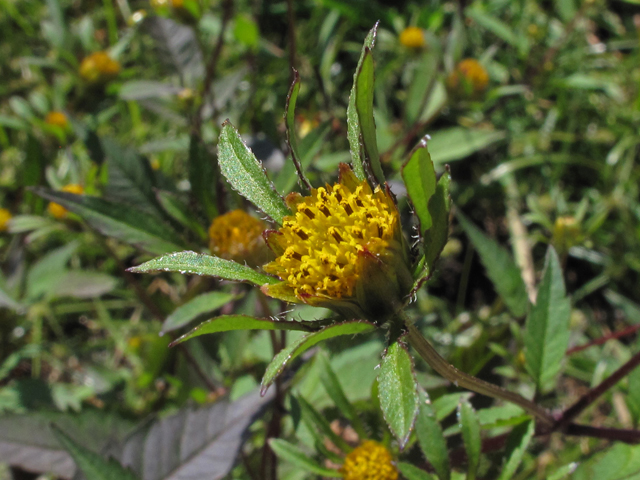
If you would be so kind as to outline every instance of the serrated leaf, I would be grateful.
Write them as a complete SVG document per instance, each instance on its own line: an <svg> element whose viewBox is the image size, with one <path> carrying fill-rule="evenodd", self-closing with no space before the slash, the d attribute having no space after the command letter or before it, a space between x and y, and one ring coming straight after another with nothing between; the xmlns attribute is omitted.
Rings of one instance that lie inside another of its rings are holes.
<svg viewBox="0 0 640 480"><path fill-rule="evenodd" d="M114 459L106 460L96 453L77 443L62 430L54 424L52 430L60 442L71 455L79 469L83 472L86 477L92 480L137 480L137 478L131 471L124 468L117 462Z"/></svg>
<svg viewBox="0 0 640 480"><path fill-rule="evenodd" d="M303 168L301 163L302 159L298 147L298 143L295 130L295 108L300 88L300 78L298 73L294 68L294 79L290 88L287 98L285 113L286 135L293 163L301 185L309 190L312 188L310 182L305 176Z"/></svg>
<svg viewBox="0 0 640 480"><path fill-rule="evenodd" d="M395 341L387 348L380 365L380 372L378 376L380 405L385 419L390 429L398 439L400 448L404 448L409 438L418 410L418 403L417 384L413 367L413 361L405 345L399 341Z"/></svg>
<svg viewBox="0 0 640 480"><path fill-rule="evenodd" d="M401 171L403 179L415 213L419 221L419 228L420 236L432 226L432 219L429 210L429 201L436 191L436 175L427 146L427 140L423 138L411 154L409 159L403 166Z"/></svg>
<svg viewBox="0 0 640 480"><path fill-rule="evenodd" d="M398 468L406 480L435 480L436 477L429 473L409 463L403 462L398 462Z"/></svg>
<svg viewBox="0 0 640 480"><path fill-rule="evenodd" d="M361 151L361 145L360 141L361 131L360 124L356 107L356 88L357 78L367 49L372 50L375 44L377 29L379 23L378 21L369 32L365 39L354 77L354 82L350 93L347 111L347 135L349 143L353 169L355 174L360 181L365 180L367 176L364 166L364 162Z"/></svg>
<svg viewBox="0 0 640 480"><path fill-rule="evenodd" d="M160 254L183 249L182 241L173 233L171 229L146 213L127 205L99 198L62 192L55 192L38 186L32 190L41 197L59 204L82 217L87 223L104 235L113 237L141 248L151 253Z"/></svg>
<svg viewBox="0 0 640 480"><path fill-rule="evenodd" d="M469 402L465 400L461 402L458 408L458 416L461 427L463 441L467 455L468 468L467 469L467 480L475 480L480 457L481 449L480 425L475 411Z"/></svg>
<svg viewBox="0 0 640 480"><path fill-rule="evenodd" d="M423 238L424 252L422 257L416 266L414 277L415 278L414 291L433 274L438 259L447 242L449 231L450 214L451 206L450 188L451 178L448 165L444 173L437 182L435 192L431 197L429 201L428 208L429 216L432 222L430 228L423 232Z"/></svg>
<svg viewBox="0 0 640 480"><path fill-rule="evenodd" d="M234 294L223 292L215 291L202 294L195 297L175 309L165 320L162 327L162 334L178 329L186 325L197 317L206 313L210 313L220 308L226 304L240 297Z"/></svg>
<svg viewBox="0 0 640 480"><path fill-rule="evenodd" d="M216 205L216 190L215 161L197 135L193 134L190 139L189 152L188 172L192 195L193 195L202 209L209 219L214 218L219 213Z"/></svg>
<svg viewBox="0 0 640 480"><path fill-rule="evenodd" d="M355 101L359 125L362 136L364 146L371 169L376 179L379 184L384 184L386 180L382 171L378 149L373 105L374 97L374 66L373 57L370 49L365 46L365 54L357 73L355 93L356 97Z"/></svg>
<svg viewBox="0 0 640 480"><path fill-rule="evenodd" d="M440 480L449 480L451 470L446 440L443 435L442 429L436 418L435 413L428 397L424 391L420 391L419 396L419 411L416 420L415 430L419 445L426 459L430 462L437 474Z"/></svg>
<svg viewBox="0 0 640 480"><path fill-rule="evenodd" d="M508 480L513 479L530 442L533 437L535 430L535 421L531 419L513 428L507 440L505 454L506 462L497 480Z"/></svg>
<svg viewBox="0 0 640 480"><path fill-rule="evenodd" d="M278 375L283 371L287 364L305 351L322 341L344 335L353 335L373 331L376 327L371 323L355 321L351 321L332 325L317 332L313 332L300 338L281 350L273 359L267 368L262 380L261 391L265 392Z"/></svg>
<svg viewBox="0 0 640 480"><path fill-rule="evenodd" d="M282 459L287 461L303 470L325 477L334 478L340 478L343 476L336 470L329 469L321 466L298 447L284 440L273 438L269 440L269 445L275 454Z"/></svg>
<svg viewBox="0 0 640 480"><path fill-rule="evenodd" d="M547 252L545 263L545 271L538 289L536 304L532 307L526 321L523 338L525 347L525 365L528 371L535 381L538 388L545 392L553 388L556 377L560 370L568 345L570 332L569 325L571 308L570 301L567 296L561 267L555 250L550 246Z"/></svg>
<svg viewBox="0 0 640 480"><path fill-rule="evenodd" d="M224 122L218 145L219 152L218 159L221 171L235 190L254 204L278 223L282 224L283 218L292 213L286 205L267 176L261 164L243 141L236 129L228 122Z"/></svg>
<svg viewBox="0 0 640 480"><path fill-rule="evenodd" d="M168 65L174 67L184 85L192 88L196 87L198 82L204 75L204 66L202 53L200 49L198 40L193 29L188 26L182 25L173 20L157 16L148 16L144 21L144 27L154 39L159 52L160 61Z"/></svg>
<svg viewBox="0 0 640 480"><path fill-rule="evenodd" d="M457 217L462 227L466 232L477 251L489 277L498 293L502 297L512 314L517 317L523 316L526 312L528 304L528 298L525 285L517 265L507 250L485 235L458 211Z"/></svg>
<svg viewBox="0 0 640 480"><path fill-rule="evenodd" d="M244 315L225 315L208 320L202 323L187 333L171 343L170 346L174 346L192 338L203 335L235 330L291 330L306 331L308 330L304 325L294 321L279 321L268 319L262 319Z"/></svg>
<svg viewBox="0 0 640 480"><path fill-rule="evenodd" d="M159 257L128 270L135 273L166 272L178 272L184 274L192 274L217 277L226 280L249 282L259 286L266 284L275 284L280 282L278 279L258 272L248 267L229 260L190 251L182 251Z"/></svg>

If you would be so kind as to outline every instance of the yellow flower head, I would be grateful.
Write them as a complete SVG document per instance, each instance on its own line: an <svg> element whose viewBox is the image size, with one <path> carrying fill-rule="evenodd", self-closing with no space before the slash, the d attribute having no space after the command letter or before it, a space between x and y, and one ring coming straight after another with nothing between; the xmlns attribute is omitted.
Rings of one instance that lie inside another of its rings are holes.
<svg viewBox="0 0 640 480"><path fill-rule="evenodd" d="M488 73L482 65L475 59L465 59L460 62L447 78L447 85L451 91L457 92L459 94L465 94L470 95L477 94L485 90L488 85L489 79Z"/></svg>
<svg viewBox="0 0 640 480"><path fill-rule="evenodd" d="M213 254L222 258L255 265L257 260L256 255L263 253L260 248L265 246L261 236L264 229L264 224L244 211L238 209L216 217L209 228L210 249Z"/></svg>
<svg viewBox="0 0 640 480"><path fill-rule="evenodd" d="M80 75L87 83L96 84L105 83L114 78L119 74L121 67L118 61L111 58L109 54L103 51L93 53L82 60L79 70Z"/></svg>
<svg viewBox="0 0 640 480"><path fill-rule="evenodd" d="M47 209L51 215L58 219L62 219L66 216L68 212L66 208L61 205L51 201L48 205ZM81 185L75 184L69 184L64 186L60 191L70 193L80 195L84 193L84 189Z"/></svg>
<svg viewBox="0 0 640 480"><path fill-rule="evenodd" d="M267 241L278 257L263 268L266 272L277 276L283 280L283 288L300 301L312 304L319 304L328 300L330 309L335 300L355 301L363 307L372 303L365 299L369 282L383 270L380 276L392 276L391 283L395 282L397 274L394 270L404 261L402 236L398 211L389 192L379 187L373 190L366 181L359 181L347 165L342 165L340 183L311 190L310 196L290 195L287 200L295 215L285 217L281 230L265 232ZM268 295L276 287L269 286Z"/></svg>
<svg viewBox="0 0 640 480"><path fill-rule="evenodd" d="M47 114L45 118L45 122L49 125L56 126L61 128L66 129L69 125L67 116L63 112L59 111L52 111Z"/></svg>
<svg viewBox="0 0 640 480"><path fill-rule="evenodd" d="M390 452L382 445L374 441L368 440L348 454L343 465L339 471L344 474L344 480L398 480L398 471L394 464Z"/></svg>
<svg viewBox="0 0 640 480"><path fill-rule="evenodd" d="M399 38L400 43L406 47L411 48L421 48L425 46L425 42L423 30L415 26L411 26L406 28L400 33Z"/></svg>
<svg viewBox="0 0 640 480"><path fill-rule="evenodd" d="M8 230L8 223L10 219L11 221L12 216L9 210L5 208L0 208L0 232Z"/></svg>

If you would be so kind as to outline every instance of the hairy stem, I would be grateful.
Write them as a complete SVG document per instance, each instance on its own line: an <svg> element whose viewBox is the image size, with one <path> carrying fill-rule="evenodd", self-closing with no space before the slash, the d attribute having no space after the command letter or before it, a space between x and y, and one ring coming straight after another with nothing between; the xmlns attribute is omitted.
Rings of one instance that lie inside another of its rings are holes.
<svg viewBox="0 0 640 480"><path fill-rule="evenodd" d="M555 424L554 419L546 410L516 393L507 390L464 373L450 364L439 354L414 325L406 322L408 341L423 359L438 373L456 385L477 393L519 405L528 413L534 417L543 427L550 428Z"/></svg>

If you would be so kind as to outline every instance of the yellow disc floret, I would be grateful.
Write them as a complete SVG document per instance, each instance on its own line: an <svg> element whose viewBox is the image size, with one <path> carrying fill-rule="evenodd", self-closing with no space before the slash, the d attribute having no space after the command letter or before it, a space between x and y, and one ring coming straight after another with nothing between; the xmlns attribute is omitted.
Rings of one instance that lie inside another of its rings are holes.
<svg viewBox="0 0 640 480"><path fill-rule="evenodd" d="M463 60L458 64L453 72L447 77L447 85L450 90L455 91L461 91L458 93L478 93L483 91L487 88L489 81L489 77L485 68L475 59L469 58Z"/></svg>
<svg viewBox="0 0 640 480"><path fill-rule="evenodd" d="M406 47L411 48L420 48L425 46L425 42L423 30L415 26L411 26L406 28L400 33L399 38L400 43Z"/></svg>
<svg viewBox="0 0 640 480"><path fill-rule="evenodd" d="M348 454L343 465L339 471L344 474L344 480L397 480L398 476L398 471L394 464L390 452L382 445L374 441L368 440Z"/></svg>
<svg viewBox="0 0 640 480"><path fill-rule="evenodd" d="M119 74L121 67L120 63L111 57L107 52L101 51L91 54L83 59L79 68L79 74L85 81L91 84L96 84L105 83L114 78Z"/></svg>
<svg viewBox="0 0 640 480"><path fill-rule="evenodd" d="M264 229L264 224L244 211L238 209L216 217L213 221L209 229L210 249L212 253L222 258L242 262L247 261L252 254L263 245L261 234Z"/></svg>
<svg viewBox="0 0 640 480"><path fill-rule="evenodd" d="M8 224L12 217L11 213L8 209L4 208L0 208L0 232L2 232L8 230Z"/></svg>
<svg viewBox="0 0 640 480"><path fill-rule="evenodd" d="M274 240L282 250L277 259L264 267L264 271L278 276L292 288L296 297L302 299L312 296L335 299L352 297L360 274L358 270L358 255L365 254L378 256L383 254L399 229L398 214L392 199L387 192L378 187L374 192L366 181L358 182L351 172L346 181L312 190L310 196L298 198L294 205L295 215L285 217L282 227Z"/></svg>
<svg viewBox="0 0 640 480"><path fill-rule="evenodd" d="M52 111L47 114L45 118L45 122L49 125L56 126L66 130L69 124L67 116L63 112L59 111Z"/></svg>

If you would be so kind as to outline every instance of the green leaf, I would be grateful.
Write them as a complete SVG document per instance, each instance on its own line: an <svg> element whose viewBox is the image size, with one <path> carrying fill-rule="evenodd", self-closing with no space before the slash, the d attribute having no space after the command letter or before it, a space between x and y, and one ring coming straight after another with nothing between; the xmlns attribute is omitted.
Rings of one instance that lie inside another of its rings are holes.
<svg viewBox="0 0 640 480"><path fill-rule="evenodd" d="M305 177L301 161L302 158L299 151L295 128L295 107L300 88L300 78L298 72L294 69L294 79L290 88L287 98L285 115L286 131L286 136L289 147L291 153L292 161L295 167L301 186L309 190L312 188L309 180Z"/></svg>
<svg viewBox="0 0 640 480"><path fill-rule="evenodd" d="M71 455L80 470L84 473L86 477L95 480L136 480L137 478L132 472L126 469L113 459L108 460L77 443L54 424L51 428L54 433L60 442Z"/></svg>
<svg viewBox="0 0 640 480"><path fill-rule="evenodd" d="M435 165L439 165L456 160L462 159L498 141L502 140L506 137L505 132L480 129L469 129L461 127L454 127L449 129L439 130L430 134L429 149L432 160Z"/></svg>
<svg viewBox="0 0 640 480"><path fill-rule="evenodd" d="M445 439L440 425L436 418L435 413L428 397L424 391L420 391L419 395L420 401L420 405L415 427L416 433L420 447L426 459L430 462L437 474L440 480L449 480L451 470L446 440Z"/></svg>
<svg viewBox="0 0 640 480"><path fill-rule="evenodd" d="M531 419L517 426L511 431L506 443L506 450L505 454L506 462L502 470L498 480L509 480L514 478L517 469L520 464L535 431L535 422Z"/></svg>
<svg viewBox="0 0 640 480"><path fill-rule="evenodd" d="M205 321L187 333L183 335L171 343L170 346L174 346L192 338L207 334L236 330L292 330L307 331L308 329L303 325L294 321L279 321L268 319L260 319L245 315L225 315Z"/></svg>
<svg viewBox="0 0 640 480"><path fill-rule="evenodd" d="M375 330L375 325L366 322L352 321L337 324L327 327L320 331L311 333L298 339L283 349L276 355L268 366L262 380L261 388L261 392L264 393L274 380L283 370L287 364L305 351L322 341L338 336L365 333Z"/></svg>
<svg viewBox="0 0 640 480"><path fill-rule="evenodd" d="M357 80L367 49L372 50L375 44L376 35L379 22L378 21L369 32L365 39L354 77L354 82L350 93L347 111L347 135L350 147L353 169L355 174L360 181L365 180L367 177L361 152L361 129L356 106L356 88Z"/></svg>
<svg viewBox="0 0 640 480"><path fill-rule="evenodd" d="M518 267L508 251L484 234L458 211L457 217L460 224L467 234L479 254L481 262L485 266L487 274L493 283L498 293L502 297L512 314L517 317L523 316L526 312L528 304L528 298L525 285Z"/></svg>
<svg viewBox="0 0 640 480"><path fill-rule="evenodd" d="M358 119L364 146L371 169L376 179L379 184L384 184L386 180L382 171L379 155L377 143L376 129L373 108L374 94L374 66L373 57L370 49L365 46L365 55L358 70L356 80L355 100Z"/></svg>
<svg viewBox="0 0 640 480"><path fill-rule="evenodd" d="M338 378L332 367L326 354L320 353L317 357L320 367L320 376L325 389L335 404L338 409L349 421L360 437L366 437L366 433L364 427L356 409L347 398Z"/></svg>
<svg viewBox="0 0 640 480"><path fill-rule="evenodd" d="M428 208L429 216L432 222L430 228L423 232L423 238L424 252L416 267L414 274L415 281L413 291L417 290L433 273L438 259L447 242L449 231L449 223L451 204L450 189L451 177L448 165L440 178L436 186L435 193L431 197L429 201Z"/></svg>
<svg viewBox="0 0 640 480"><path fill-rule="evenodd" d="M539 286L536 303L532 308L527 318L523 337L525 348L525 366L539 388L544 392L550 391L553 387L567 349L570 335L569 324L571 308L569 299L566 295L563 273L555 250L550 246L547 252L544 275Z"/></svg>
<svg viewBox="0 0 640 480"><path fill-rule="evenodd" d="M303 470L325 477L336 478L341 478L342 474L336 470L330 469L323 467L313 460L304 452L298 447L284 440L273 438L269 440L269 445L275 454L282 459L287 461Z"/></svg>
<svg viewBox="0 0 640 480"><path fill-rule="evenodd" d="M216 188L215 161L212 155L208 151L206 145L204 145L195 133L190 138L189 153L188 172L192 195L210 220L218 215L218 210L216 204Z"/></svg>
<svg viewBox="0 0 640 480"><path fill-rule="evenodd" d="M582 463L570 478L573 480L616 480L631 479L635 480L640 472L640 445L631 445L620 443L616 443L604 453L593 457L587 462Z"/></svg>
<svg viewBox="0 0 640 480"><path fill-rule="evenodd" d="M291 213L267 176L261 164L245 144L237 131L227 120L223 125L218 146L219 152L218 159L221 171L235 190L254 204L278 223L282 224L283 218Z"/></svg>
<svg viewBox="0 0 640 480"><path fill-rule="evenodd" d="M470 8L465 10L465 14L473 20L479 25L485 28L497 36L517 49L521 55L525 55L529 50L529 44L525 35L519 35L512 30L509 25L496 18L496 17L482 11L477 8Z"/></svg>
<svg viewBox="0 0 640 480"><path fill-rule="evenodd" d="M398 468L403 476L407 480L435 480L436 477L429 473L409 463L403 462L398 462Z"/></svg>
<svg viewBox="0 0 640 480"><path fill-rule="evenodd" d="M266 284L275 284L280 282L278 279L258 272L248 267L229 260L190 251L182 251L159 257L128 270L135 273L163 272L175 272L217 277L226 280L249 282L259 286Z"/></svg>
<svg viewBox="0 0 640 480"><path fill-rule="evenodd" d="M458 417L462 427L462 436L467 454L468 467L467 480L475 480L481 451L481 446L480 425L476 414L473 408L467 400L461 402L458 408Z"/></svg>
<svg viewBox="0 0 640 480"><path fill-rule="evenodd" d="M352 447L349 446L343 438L338 435L332 430L331 426L325 417L308 402L303 397L299 397L298 400L302 410L302 414L308 425L319 430L329 441L346 453L352 451Z"/></svg>
<svg viewBox="0 0 640 480"><path fill-rule="evenodd" d="M99 198L62 192L55 192L41 187L37 187L32 190L38 195L48 200L58 203L70 211L79 215L91 226L104 235L118 239L141 248L151 253L160 254L183 249L182 240L175 235L170 227L147 214L128 205Z"/></svg>
<svg viewBox="0 0 640 480"><path fill-rule="evenodd" d="M427 139L423 138L411 154L409 159L402 167L401 173L416 215L419 221L420 226L419 230L420 236L432 226L432 219L429 210L429 201L436 191L436 175L427 146Z"/></svg>
<svg viewBox="0 0 640 480"><path fill-rule="evenodd" d="M418 402L417 385L413 368L413 361L405 345L398 340L392 343L387 349L380 365L380 372L378 376L380 405L385 419L391 430L399 441L400 449L404 448L409 438L418 410Z"/></svg>
<svg viewBox="0 0 640 480"><path fill-rule="evenodd" d="M162 327L162 334L181 328L199 316L206 313L210 313L220 308L226 304L240 297L237 295L224 292L214 291L197 296L175 309L165 320Z"/></svg>

